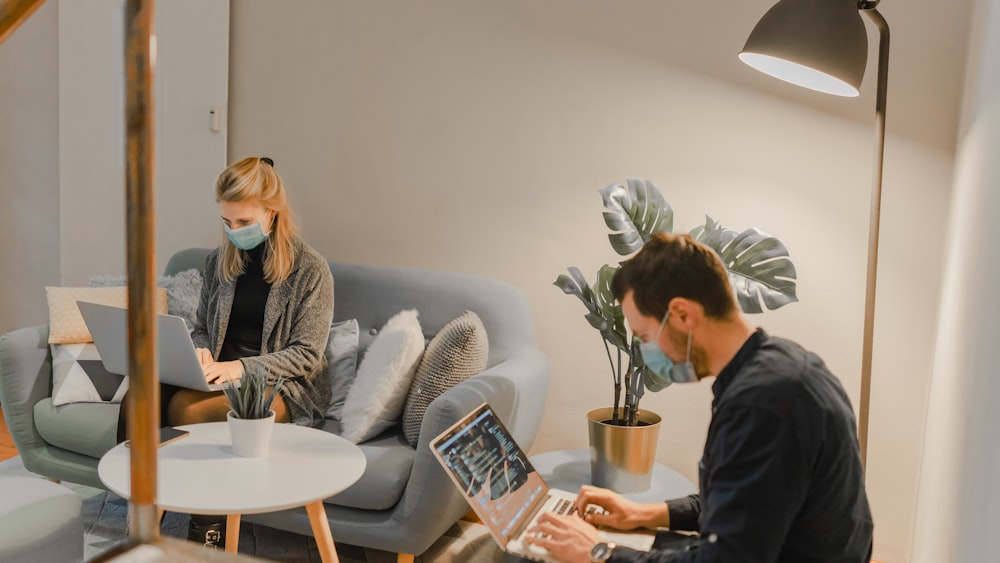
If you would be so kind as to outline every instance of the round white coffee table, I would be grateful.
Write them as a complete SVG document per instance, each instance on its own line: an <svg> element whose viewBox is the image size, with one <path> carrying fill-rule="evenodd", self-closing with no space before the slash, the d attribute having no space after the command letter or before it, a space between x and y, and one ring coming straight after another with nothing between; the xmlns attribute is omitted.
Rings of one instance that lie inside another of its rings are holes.
<svg viewBox="0 0 1000 563"><path fill-rule="evenodd" d="M322 561L338 561L322 500L340 492L358 480L364 472L366 460L359 447L338 436L316 429L290 424L275 424L268 455L258 458L244 458L233 455L228 425L224 422L180 426L191 434L158 449L158 484L157 505L160 509L192 514L227 514L226 552L237 552L241 515L270 512L301 506L306 508ZM102 456L98 467L99 477L109 490L125 498L130 498L130 449L121 443Z"/></svg>
<svg viewBox="0 0 1000 563"><path fill-rule="evenodd" d="M532 464L549 486L575 492L584 484L591 484L590 449L576 449L574 450L558 450L535 455L529 458ZM633 493L625 493L621 496L637 502L658 502L686 496L694 493L698 490L690 481L674 470L657 462L654 466L649 490Z"/></svg>

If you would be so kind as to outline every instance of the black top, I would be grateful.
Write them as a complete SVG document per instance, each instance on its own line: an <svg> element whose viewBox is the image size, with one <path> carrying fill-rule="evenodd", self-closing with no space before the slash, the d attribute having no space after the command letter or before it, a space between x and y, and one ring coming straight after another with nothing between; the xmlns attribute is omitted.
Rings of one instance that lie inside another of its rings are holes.
<svg viewBox="0 0 1000 563"><path fill-rule="evenodd" d="M261 352L265 306L272 285L264 279L263 265L263 253L267 243L263 243L247 252L248 259L245 265L244 273L237 278L234 299L230 314L225 336L218 361L229 361L252 356L259 356Z"/></svg>
<svg viewBox="0 0 1000 563"><path fill-rule="evenodd" d="M611 562L769 562L866 563L870 560L873 524L865 491L855 420L847 394L819 357L788 340L771 337L758 328L718 376L713 386L713 413L699 470L700 494L668 501L672 530L697 530L701 537L688 551L660 550L640 552L624 547L616 549Z"/></svg>

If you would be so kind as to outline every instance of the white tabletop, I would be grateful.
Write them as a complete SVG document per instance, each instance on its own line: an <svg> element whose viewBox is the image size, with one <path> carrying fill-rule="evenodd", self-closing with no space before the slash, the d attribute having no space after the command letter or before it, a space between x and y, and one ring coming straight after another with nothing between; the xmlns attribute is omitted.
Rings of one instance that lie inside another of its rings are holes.
<svg viewBox="0 0 1000 563"><path fill-rule="evenodd" d="M269 454L259 458L244 458L233 455L228 425L224 422L180 426L191 434L158 449L158 487L157 504L160 509L196 514L249 514L275 511L304 505L337 494L358 480L366 467L365 457L359 447L338 436L321 430L290 424L276 424L272 434ZM98 467L99 477L108 489L125 498L130 496L130 449L120 443L102 457Z"/></svg>
<svg viewBox="0 0 1000 563"><path fill-rule="evenodd" d="M582 485L591 483L590 449L577 449L575 450L559 450L531 456L530 461L549 486L576 493ZM696 488L690 481L674 470L657 462L654 466L650 488L645 491L634 493L626 493L621 496L637 502L658 502L683 497L696 492Z"/></svg>

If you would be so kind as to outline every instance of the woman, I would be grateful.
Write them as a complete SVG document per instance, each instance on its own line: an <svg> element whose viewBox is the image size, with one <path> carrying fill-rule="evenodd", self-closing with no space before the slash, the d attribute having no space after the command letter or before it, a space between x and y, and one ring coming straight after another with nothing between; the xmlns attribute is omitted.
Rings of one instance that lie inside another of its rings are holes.
<svg viewBox="0 0 1000 563"><path fill-rule="evenodd" d="M209 384L240 379L248 370L263 371L271 380L283 375L286 383L273 404L277 422L292 422L299 425L320 426L332 395L326 374L327 362L324 354L333 314L333 279L326 259L300 239L283 183L269 158L247 157L223 170L216 182L216 195L226 240L208 256L204 270L204 280L192 337ZM170 426L225 420L229 406L223 392L206 392L165 385L161 385L161 423ZM224 518L193 517L189 538L222 545ZM119 421L119 440L124 439L124 402Z"/></svg>

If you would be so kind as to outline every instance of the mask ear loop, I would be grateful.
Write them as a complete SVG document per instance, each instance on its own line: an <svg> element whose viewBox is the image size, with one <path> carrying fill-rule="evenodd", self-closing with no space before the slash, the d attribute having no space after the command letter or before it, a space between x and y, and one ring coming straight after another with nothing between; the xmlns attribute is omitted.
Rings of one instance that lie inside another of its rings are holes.
<svg viewBox="0 0 1000 563"><path fill-rule="evenodd" d="M687 344L687 360L685 360L689 363L692 361L691 356L691 351L693 336L693 331L689 331L689 338Z"/></svg>

